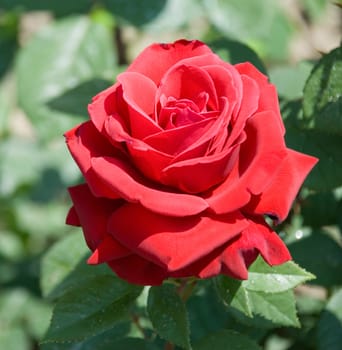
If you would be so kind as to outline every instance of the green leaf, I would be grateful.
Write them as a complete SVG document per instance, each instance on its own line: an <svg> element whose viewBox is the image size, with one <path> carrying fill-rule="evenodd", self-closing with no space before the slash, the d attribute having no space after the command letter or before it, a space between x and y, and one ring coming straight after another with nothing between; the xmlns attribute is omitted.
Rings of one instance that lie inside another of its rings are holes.
<svg viewBox="0 0 342 350"><path fill-rule="evenodd" d="M256 53L256 52L246 45L238 41L231 40L227 39L219 39L209 43L209 46L224 60L233 64L241 63L246 61L250 62L258 68L262 72L267 75L266 69L263 63Z"/></svg>
<svg viewBox="0 0 342 350"><path fill-rule="evenodd" d="M184 303L176 291L175 287L167 284L164 285L150 288L148 297L147 310L153 326L157 333L163 338L185 349L191 349L190 342L190 336L187 312Z"/></svg>
<svg viewBox="0 0 342 350"><path fill-rule="evenodd" d="M121 350L156 350L160 349L151 342L142 339L129 337L120 339L117 339L117 334L110 330L99 335L86 340L81 342L73 343L46 343L41 345L40 350L106 350L112 350L116 349Z"/></svg>
<svg viewBox="0 0 342 350"><path fill-rule="evenodd" d="M246 41L254 47L258 47L260 52L272 57L284 57L286 54L287 41L289 37L291 27L288 20L280 10L276 2L269 0L250 1L232 0L228 1L222 0L202 0L206 9L210 21L223 35L240 40Z"/></svg>
<svg viewBox="0 0 342 350"><path fill-rule="evenodd" d="M111 85L111 82L101 79L96 78L91 80L84 82L77 86L65 92L61 95L52 99L48 102L48 106L52 109L58 111L68 114L79 116L83 116L87 115L87 105L91 102L92 98L96 95L101 91L107 88Z"/></svg>
<svg viewBox="0 0 342 350"><path fill-rule="evenodd" d="M8 196L15 192L18 186L29 184L38 179L39 174L42 164L40 156L41 153L38 147L35 143L17 138L11 138L13 139L8 139L0 143L0 195L4 196ZM31 166L22 166L27 163Z"/></svg>
<svg viewBox="0 0 342 350"><path fill-rule="evenodd" d="M316 19L321 16L325 13L325 9L328 3L326 0L301 0L302 3L304 3L306 11L311 18L315 20Z"/></svg>
<svg viewBox="0 0 342 350"><path fill-rule="evenodd" d="M286 133L285 137L287 146L297 151L302 152L316 157L320 160L315 166L305 181L305 185L310 188L319 191L328 191L342 185L342 152L340 151L342 148L342 139L340 136L314 130L301 130L295 127L289 126L286 122Z"/></svg>
<svg viewBox="0 0 342 350"><path fill-rule="evenodd" d="M311 234L306 236L291 243L288 247L294 260L298 262L302 266L316 275L314 283L322 286L329 287L342 284L342 249L335 241L322 231L313 231Z"/></svg>
<svg viewBox="0 0 342 350"><path fill-rule="evenodd" d="M59 286L76 267L84 256L89 250L86 245L82 234L76 233L68 236L56 243L43 258L41 270L41 288L44 297L50 296L56 293L55 289L59 287ZM66 289L67 288L63 288L65 293Z"/></svg>
<svg viewBox="0 0 342 350"><path fill-rule="evenodd" d="M128 2L124 0L103 0L104 5L117 17L119 21L127 22L136 26L141 26L153 20L163 9L166 3L166 0L144 0L143 2L139 0L132 0Z"/></svg>
<svg viewBox="0 0 342 350"><path fill-rule="evenodd" d="M249 338L246 336L237 332L230 330L222 330L212 334L202 339L194 345L194 350L228 350L226 349L233 350L262 350L259 346Z"/></svg>
<svg viewBox="0 0 342 350"><path fill-rule="evenodd" d="M321 192L308 195L302 202L301 211L304 220L303 223L304 226L319 227L326 225L335 225L338 221L340 215L341 209L340 204L336 195L332 192Z"/></svg>
<svg viewBox="0 0 342 350"><path fill-rule="evenodd" d="M224 328L228 328L244 334L256 341L258 341L262 339L269 330L266 328L260 329L260 320L257 316L253 319L247 318L250 321L258 318L258 322L255 323L255 325L243 323L236 319L236 315L232 315L232 308L228 308L222 307L222 301L217 296L217 290L211 280L200 280L197 283L194 293L187 301L187 308L189 315L189 319L191 331L191 338L193 342L195 342L209 334L220 330Z"/></svg>
<svg viewBox="0 0 342 350"><path fill-rule="evenodd" d="M0 16L0 53L1 51L0 60L0 79L12 63L14 57L18 46L17 39L19 24L19 17L18 13L14 12L5 12L1 11Z"/></svg>
<svg viewBox="0 0 342 350"><path fill-rule="evenodd" d="M265 319L270 321L277 325L290 326L298 327L299 325L298 319L296 315L295 300L292 290L286 290L282 292L274 293L267 293L259 291L247 289L243 281L238 281L226 276L219 276L216 281L218 292L224 303L250 317L258 315ZM264 327L269 327L266 321Z"/></svg>
<svg viewBox="0 0 342 350"><path fill-rule="evenodd" d="M18 93L19 103L33 123L41 139L46 140L56 137L60 138L65 131L75 125L76 121L67 114L54 111L48 106L48 102L84 82L95 78L112 79L114 75L114 58L111 34L107 28L91 21L86 17L71 17L54 23L42 31L23 48L19 54L17 63ZM79 122L83 120L79 118Z"/></svg>
<svg viewBox="0 0 342 350"><path fill-rule="evenodd" d="M151 33L162 32L173 32L180 29L184 30L184 28L188 27L192 20L199 17L203 14L203 10L199 1L197 0L166 0L164 8L160 12L153 20L148 23L144 24L144 31Z"/></svg>
<svg viewBox="0 0 342 350"><path fill-rule="evenodd" d="M310 125L316 130L327 132L341 136L342 134L342 49L342 45L321 58L315 66L305 86L303 105L304 117L310 120Z"/></svg>
<svg viewBox="0 0 342 350"><path fill-rule="evenodd" d="M239 310L249 317L253 317L252 310L252 306L249 299L248 290L243 286L242 281L227 277L222 275L216 278L215 280L218 293L221 298L226 305L235 308Z"/></svg>
<svg viewBox="0 0 342 350"><path fill-rule="evenodd" d="M120 322L126 319L130 306L140 293L142 288L137 286L131 285L113 276L101 276L90 279L86 285L82 285L74 288L58 300L54 309L50 326L43 341L46 342L52 342L79 341L101 333L112 328Z"/></svg>
<svg viewBox="0 0 342 350"><path fill-rule="evenodd" d="M328 303L325 310L322 313L318 322L317 327L317 346L318 350L340 350L342 342L342 289L339 289L331 298Z"/></svg>
<svg viewBox="0 0 342 350"><path fill-rule="evenodd" d="M302 98L303 94L303 89L306 81L311 71L312 67L312 63L304 61L295 66L277 66L269 68L269 73L271 82L276 85L278 93L281 97L292 100L298 98Z"/></svg>
<svg viewBox="0 0 342 350"><path fill-rule="evenodd" d="M1 0L1 6L3 9L12 10L17 8L26 11L49 11L53 12L56 16L62 16L69 15L73 13L80 13L87 12L91 8L92 4L92 0L82 0L63 2L56 1L34 0Z"/></svg>
<svg viewBox="0 0 342 350"><path fill-rule="evenodd" d="M271 267L260 257L249 267L248 280L242 282L243 286L248 290L252 291L270 293L277 293L286 291L292 289L298 285L307 281L315 278L315 276L300 267L292 261L287 262L281 265Z"/></svg>
<svg viewBox="0 0 342 350"><path fill-rule="evenodd" d="M293 291L289 290L284 292L279 293L269 294L261 292L254 292L250 291L248 295L249 295L250 301L252 305L252 310L254 314L257 314L271 321L276 324L285 326L300 327L300 324L296 314L296 309L295 300L294 296Z"/></svg>
<svg viewBox="0 0 342 350"><path fill-rule="evenodd" d="M2 328L0 332L0 348L2 349L25 350L29 350L31 347L30 341L23 328L18 326L13 326L15 327L6 328Z"/></svg>

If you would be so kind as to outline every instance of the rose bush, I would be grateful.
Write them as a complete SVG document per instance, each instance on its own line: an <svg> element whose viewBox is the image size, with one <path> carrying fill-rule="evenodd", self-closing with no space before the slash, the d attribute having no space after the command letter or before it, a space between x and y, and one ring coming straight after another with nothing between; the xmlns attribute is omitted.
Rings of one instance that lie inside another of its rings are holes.
<svg viewBox="0 0 342 350"><path fill-rule="evenodd" d="M201 42L181 40L171 44L154 44L146 48L123 73L118 76L115 84L95 97L89 107L90 120L65 133L68 147L84 176L85 183L69 189L73 204L67 218L67 224L82 226L87 245L93 252L88 262L92 264L106 263L122 278L132 283L147 285L158 285L166 278L195 276L203 278L224 274L240 279L248 278L247 268L260 253L269 265L282 264L291 258L286 246L264 220L266 214L277 222L284 220L301 184L318 159L287 148L284 141L284 128L280 114L276 89L250 62L233 65L223 61Z"/></svg>

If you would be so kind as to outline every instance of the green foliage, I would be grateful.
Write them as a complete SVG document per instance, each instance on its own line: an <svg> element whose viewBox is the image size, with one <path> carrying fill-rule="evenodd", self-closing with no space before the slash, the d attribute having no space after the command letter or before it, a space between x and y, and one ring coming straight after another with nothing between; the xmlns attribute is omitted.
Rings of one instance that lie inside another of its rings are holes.
<svg viewBox="0 0 342 350"><path fill-rule="evenodd" d="M115 66L115 61L111 38L107 28L91 21L86 17L70 17L50 26L37 35L20 53L17 64L18 94L19 103L34 125L41 139L47 141L59 135L79 121L86 119L86 110L81 107L83 118L73 119L70 115L52 110L48 104L51 100L61 95L65 92L88 80L99 78L113 79Z"/></svg>
<svg viewBox="0 0 342 350"><path fill-rule="evenodd" d="M271 0L261 0L257 2L253 2L245 0L236 0L232 1L218 0L213 1L203 0L205 7L208 12L208 16L210 20L217 29L226 36L244 40L256 47L260 53L277 59L283 57L286 53L287 48L286 44L289 38L291 31L291 26L288 20L280 10L277 3ZM249 29L252 23L253 30Z"/></svg>
<svg viewBox="0 0 342 350"><path fill-rule="evenodd" d="M191 349L190 344L190 338L188 321L187 312L184 304L180 297L177 293L174 286L166 284L160 287L150 287L147 305L147 310L153 326L158 334L163 338L172 343L185 349Z"/></svg>
<svg viewBox="0 0 342 350"><path fill-rule="evenodd" d="M342 133L341 109L342 103L341 90L342 92L342 45L323 57L315 66L307 81L304 91L303 109L305 118L312 120L315 130L333 133L341 135Z"/></svg>
<svg viewBox="0 0 342 350"><path fill-rule="evenodd" d="M318 348L320 350L327 349L336 350L340 349L342 341L342 289L339 289L330 299L322 313L318 322L317 338Z"/></svg>
<svg viewBox="0 0 342 350"><path fill-rule="evenodd" d="M123 320L127 317L127 309L140 293L141 289L112 276L100 276L92 279L85 285L71 289L62 297L57 302L52 317L50 326L45 337L45 342L53 342L78 341L101 333L113 327L119 322Z"/></svg>
<svg viewBox="0 0 342 350"><path fill-rule="evenodd" d="M289 247L292 257L296 261L302 266L316 275L316 279L313 283L328 287L334 286L342 284L342 250L340 245L325 232L319 231L314 231L309 235L297 240L290 244Z"/></svg>
<svg viewBox="0 0 342 350"><path fill-rule="evenodd" d="M223 350L227 349L227 345L229 344L229 349L234 350L255 350L262 349L258 345L245 336L236 332L228 330L222 330L222 331L214 333L206 337L200 341L194 346L194 350L209 350L213 349L218 350Z"/></svg>

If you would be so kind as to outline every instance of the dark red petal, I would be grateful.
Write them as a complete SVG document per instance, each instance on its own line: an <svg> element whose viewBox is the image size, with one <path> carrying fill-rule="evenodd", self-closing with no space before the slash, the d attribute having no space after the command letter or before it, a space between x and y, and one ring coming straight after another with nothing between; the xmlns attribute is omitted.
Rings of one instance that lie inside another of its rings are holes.
<svg viewBox="0 0 342 350"><path fill-rule="evenodd" d="M242 233L241 237L236 243L236 247L231 248L239 248L243 250L247 250L256 248L260 253L266 262L271 266L276 265L282 264L291 259L291 256L284 242L280 238L277 233L272 230L264 220L263 217L254 217L249 220L250 224Z"/></svg>
<svg viewBox="0 0 342 350"><path fill-rule="evenodd" d="M133 203L139 203L148 209L161 214L173 216L182 216L195 215L205 210L208 206L205 200L197 196L168 192L154 187L145 180L140 177L130 166L118 159L105 157L103 158L94 158L92 161L92 167L95 173L104 184L115 193L117 193L126 200Z"/></svg>
<svg viewBox="0 0 342 350"><path fill-rule="evenodd" d="M282 161L281 165L269 186L260 194L252 197L251 201L247 206L245 210L251 213L256 214L264 215L268 214L277 217L278 221L282 221L286 218L297 193L305 178L319 159L288 149L288 156Z"/></svg>
<svg viewBox="0 0 342 350"><path fill-rule="evenodd" d="M281 240L276 233L272 231L264 221L262 217L249 220L249 226L241 232L241 234L236 236L225 245L212 251L211 253L182 270L175 271L172 275L174 277L196 276L202 278L209 278L220 274L224 274L237 279L248 279L248 268L260 253L269 265L275 265L281 264L291 259L291 257L286 246Z"/></svg>
<svg viewBox="0 0 342 350"><path fill-rule="evenodd" d="M91 250L95 250L107 234L107 224L109 216L122 205L122 200L110 200L94 197L86 184L80 185L68 188L76 212L79 219L79 222L82 227L87 244Z"/></svg>
<svg viewBox="0 0 342 350"><path fill-rule="evenodd" d="M71 207L67 215L66 220L66 224L74 226L80 226L80 222L76 211L74 207Z"/></svg>
<svg viewBox="0 0 342 350"><path fill-rule="evenodd" d="M141 285L160 285L168 276L165 270L151 262L137 255L129 255L131 256L124 257L120 259L109 261L108 264L115 273L121 278L131 283Z"/></svg>
<svg viewBox="0 0 342 350"><path fill-rule="evenodd" d="M123 246L108 233L99 244L92 254L88 259L88 264L100 264L112 260L116 259L120 259L127 256L132 255L132 253L130 250Z"/></svg>
<svg viewBox="0 0 342 350"><path fill-rule="evenodd" d="M230 243L222 254L220 258L222 265L221 273L227 274L234 278L241 279L248 279L248 267L256 258L259 252L268 264L272 266L281 264L291 259L288 249L284 243L275 232L271 230L269 226L264 221L262 217L248 222L251 223L231 245ZM208 271L202 271L200 275L202 277L206 276Z"/></svg>
<svg viewBox="0 0 342 350"><path fill-rule="evenodd" d="M154 44L146 48L133 62L127 69L128 72L138 72L150 78L158 85L162 77L168 69L181 60L190 57L208 54L213 52L204 44L196 40L192 41L180 40L172 44Z"/></svg>
<svg viewBox="0 0 342 350"><path fill-rule="evenodd" d="M150 261L171 271L175 271L184 267L201 258L239 234L248 224L242 215L238 212L222 216L202 216L180 217L170 217L157 214L147 210L140 205L126 204L112 215L109 224L109 229L112 235L122 244L130 249L137 254Z"/></svg>

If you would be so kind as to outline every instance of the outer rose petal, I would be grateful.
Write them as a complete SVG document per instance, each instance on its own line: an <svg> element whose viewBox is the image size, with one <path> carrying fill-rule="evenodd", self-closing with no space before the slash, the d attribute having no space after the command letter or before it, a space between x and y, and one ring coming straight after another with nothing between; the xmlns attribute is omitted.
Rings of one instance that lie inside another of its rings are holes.
<svg viewBox="0 0 342 350"><path fill-rule="evenodd" d="M223 274L230 276L237 279L248 279L248 268L260 253L269 265L276 265L281 264L291 259L291 257L285 245L275 232L274 233L261 217L254 217L248 220L249 226L238 235L224 245L213 250L207 255L182 269L172 272L171 277L181 277L196 276L200 278L208 278Z"/></svg>
<svg viewBox="0 0 342 350"><path fill-rule="evenodd" d="M272 120L277 116L271 111L258 113L249 119L244 131L247 135L246 141L240 145L239 161L221 185L203 195L213 211L218 214L227 213L245 206L249 202L252 193L255 194L261 193L267 186L275 175L276 170L280 167L282 161L287 155L285 144L278 124Z"/></svg>
<svg viewBox="0 0 342 350"><path fill-rule="evenodd" d="M259 112L263 111L270 110L274 111L278 117L277 121L282 131L283 136L285 132L285 128L281 116L279 107L278 98L277 92L275 86L268 81L268 77L263 74L249 62L244 62L246 63L236 64L234 67L238 70L240 74L249 76L251 78L259 85L260 93L259 105L258 110Z"/></svg>
<svg viewBox="0 0 342 350"><path fill-rule="evenodd" d="M125 246L144 258L170 271L176 271L190 264L206 255L216 248L223 245L237 235L249 225L246 219L238 212L221 216L195 216L178 218L159 215L149 211L139 205L130 204L126 204L113 213L110 219L108 228L115 239Z"/></svg>
<svg viewBox="0 0 342 350"><path fill-rule="evenodd" d="M69 188L69 192L80 224L82 226L85 238L88 245L91 250L95 250L107 234L107 222L112 212L122 205L122 200L110 200L102 198L95 198L86 184L79 185Z"/></svg>
<svg viewBox="0 0 342 350"><path fill-rule="evenodd" d="M180 61L186 58L208 54L212 53L209 47L199 41L195 41L179 40L172 44L154 44L146 48L133 62L127 69L128 72L138 72L150 78L157 84L159 83L162 77L168 69Z"/></svg>
<svg viewBox="0 0 342 350"><path fill-rule="evenodd" d="M275 177L269 186L261 194L253 196L250 202L244 210L254 214L271 215L277 218L278 222L282 221L286 218L297 193L305 178L319 159L288 149L288 156L282 161L281 166L278 170Z"/></svg>
<svg viewBox="0 0 342 350"><path fill-rule="evenodd" d="M156 188L152 184L141 178L132 168L122 161L114 158L92 158L92 169L96 177L108 188L108 192L116 193L129 202L135 203L139 203L146 208L160 214L171 216L180 216L180 217L198 214L208 208L208 203L202 198L197 196L186 194L169 192L165 190Z"/></svg>
<svg viewBox="0 0 342 350"><path fill-rule="evenodd" d="M66 224L74 226L81 226L81 224L78 217L77 213L74 207L71 207L67 215L66 220Z"/></svg>
<svg viewBox="0 0 342 350"><path fill-rule="evenodd" d="M120 259L109 261L108 264L118 276L127 281L134 284L143 285L160 285L164 279L168 278L169 276L166 270L155 264L151 262L144 259L137 255L132 255Z"/></svg>
<svg viewBox="0 0 342 350"><path fill-rule="evenodd" d="M291 259L291 256L286 246L276 233L271 230L262 217L254 217L249 221L250 225L243 231L240 237L226 248L221 257L222 265L222 271L219 273L227 274L235 278L242 279L248 279L248 266L256 259L258 251L270 266L282 264ZM206 271L202 271L201 276L205 276Z"/></svg>

